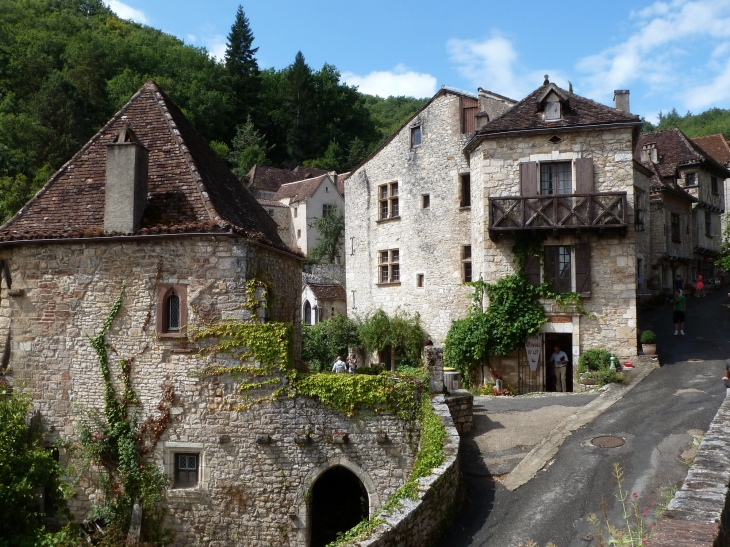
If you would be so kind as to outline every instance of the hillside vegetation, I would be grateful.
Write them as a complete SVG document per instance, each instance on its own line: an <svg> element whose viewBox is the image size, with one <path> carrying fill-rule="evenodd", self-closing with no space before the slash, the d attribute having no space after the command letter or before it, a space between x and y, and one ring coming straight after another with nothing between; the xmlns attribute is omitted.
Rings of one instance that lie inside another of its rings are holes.
<svg viewBox="0 0 730 547"><path fill-rule="evenodd" d="M354 87L341 84L338 68L327 64L317 70L310 67L301 53L283 70L259 70L253 32L242 9L231 14L232 24L225 61L214 61L205 49L194 47L156 29L120 19L100 0L0 0L0 222L10 217L66 161L150 78L154 79L183 110L206 139L240 176L254 163L285 166L303 163L342 171L356 164L424 104L424 100L402 97L381 98L364 95Z"/></svg>
<svg viewBox="0 0 730 547"><path fill-rule="evenodd" d="M730 109L712 108L700 114L695 115L689 112L683 116L679 115L675 108L666 114L659 112L659 122L656 126L645 121L644 132L669 129L677 127L689 137L693 138L701 136L722 133L726 138L730 138Z"/></svg>

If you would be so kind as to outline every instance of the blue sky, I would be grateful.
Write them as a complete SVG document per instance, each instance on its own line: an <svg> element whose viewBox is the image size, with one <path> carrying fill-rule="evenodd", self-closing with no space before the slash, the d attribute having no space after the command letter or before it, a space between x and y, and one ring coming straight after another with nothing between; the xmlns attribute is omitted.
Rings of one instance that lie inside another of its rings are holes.
<svg viewBox="0 0 730 547"><path fill-rule="evenodd" d="M544 74L563 87L571 80L575 92L610 105L614 89L631 89L631 110L654 121L658 112L676 107L680 113L697 113L712 107L730 108L730 0L604 1L584 0L451 3L442 0L349 2L330 0L251 0L242 4L255 34L259 65L280 69L291 63L300 49L312 68L320 68L325 62L333 64L342 72L342 79L369 94L431 96L443 83L475 92L478 86L519 100L541 84ZM112 0L108 3L120 16L153 26L183 39L187 43L207 48L213 56L221 57L240 0Z"/></svg>

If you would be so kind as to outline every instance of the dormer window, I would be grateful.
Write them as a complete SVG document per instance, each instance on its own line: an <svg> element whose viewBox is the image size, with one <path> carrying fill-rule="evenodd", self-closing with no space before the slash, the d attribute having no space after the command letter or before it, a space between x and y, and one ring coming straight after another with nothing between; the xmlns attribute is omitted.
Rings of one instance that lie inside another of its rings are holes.
<svg viewBox="0 0 730 547"><path fill-rule="evenodd" d="M187 289L186 285L176 284L160 284L158 288L157 311L156 325L157 334L163 336L184 336L184 329L187 320L186 305L187 299L186 295Z"/></svg>
<svg viewBox="0 0 730 547"><path fill-rule="evenodd" d="M561 106L559 102L547 102L545 105L545 120L559 120L561 117Z"/></svg>

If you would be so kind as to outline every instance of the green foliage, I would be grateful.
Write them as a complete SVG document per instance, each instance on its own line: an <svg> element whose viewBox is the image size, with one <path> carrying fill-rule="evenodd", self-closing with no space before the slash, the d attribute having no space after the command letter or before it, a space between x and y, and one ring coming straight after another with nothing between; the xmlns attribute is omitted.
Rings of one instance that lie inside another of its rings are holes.
<svg viewBox="0 0 730 547"><path fill-rule="evenodd" d="M236 135L233 140L231 152L228 155L228 159L232 166L233 171L240 179L255 165L267 165L266 154L270 149L264 136L255 128L249 114L245 124L238 126Z"/></svg>
<svg viewBox="0 0 730 547"><path fill-rule="evenodd" d="M642 332L641 337L641 343L644 344L655 344L656 342L656 336L654 332L650 330L646 330Z"/></svg>
<svg viewBox="0 0 730 547"><path fill-rule="evenodd" d="M382 373L386 368L379 364L374 364L366 367L359 367L355 370L355 374L374 375L378 375Z"/></svg>
<svg viewBox="0 0 730 547"><path fill-rule="evenodd" d="M324 156L313 160L307 160L303 162L306 167L322 169L329 171L342 172L345 164L344 157L344 152L336 140L332 140L325 151Z"/></svg>
<svg viewBox="0 0 730 547"><path fill-rule="evenodd" d="M655 126L646 122L643 131L665 130L677 127L684 132L687 136L691 138L719 133L724 134L725 138L730 138L730 109L713 108L697 115L687 112L684 116L680 115L674 108L667 113L659 113L659 123Z"/></svg>
<svg viewBox="0 0 730 547"><path fill-rule="evenodd" d="M608 370L610 366L610 361L611 353L605 349L590 349L583 352L579 358L579 362L577 371L581 373L589 371Z"/></svg>
<svg viewBox="0 0 730 547"><path fill-rule="evenodd" d="M722 235L721 249L722 249L720 256L715 259L715 267L725 272L730 272L730 223L729 221ZM726 220L730 220L730 213L724 215Z"/></svg>
<svg viewBox="0 0 730 547"><path fill-rule="evenodd" d="M372 96L366 96L365 106L368 110L382 139L386 138L397 130L421 108L430 100L426 98L420 99L402 96L390 96L384 99L380 97Z"/></svg>
<svg viewBox="0 0 730 547"><path fill-rule="evenodd" d="M324 262L331 263L335 263L335 257L341 253L344 236L345 224L344 213L341 213L335 204L326 216L314 219L314 226L318 232L319 236L316 244L309 254L309 261L313 263L320 263Z"/></svg>
<svg viewBox="0 0 730 547"><path fill-rule="evenodd" d="M36 544L52 545L52 541L61 537L54 534L49 534L43 529L42 520L46 515L39 506L39 499L35 488L45 486L46 495L61 509L65 508L64 491L60 476L62 471L49 450L38 445L42 434L39 428L29 429L26 419L32 407L29 397L18 393L8 394L0 393L0 539L0 544L9 546L30 547Z"/></svg>
<svg viewBox="0 0 730 547"><path fill-rule="evenodd" d="M216 154L216 155L222 159L227 159L231 151L227 144L219 141L210 141L210 146Z"/></svg>
<svg viewBox="0 0 730 547"><path fill-rule="evenodd" d="M626 378L624 376L621 372L613 371L609 369L603 369L598 371L593 375L596 379L599 387L609 384L613 383L622 384L626 382Z"/></svg>
<svg viewBox="0 0 730 547"><path fill-rule="evenodd" d="M390 318L381 308L361 321L359 328L359 335L363 349L367 352L381 351L389 345L395 353L396 359L396 366L405 365L419 367L421 355L426 336L420 325L420 317L418 313L411 315L399 310Z"/></svg>
<svg viewBox="0 0 730 547"><path fill-rule="evenodd" d="M338 314L330 319L318 323L312 326L303 326L302 333L303 360L308 363L310 371L320 372L329 370L337 355L346 356L349 347L359 347L358 327L356 323L343 314Z"/></svg>

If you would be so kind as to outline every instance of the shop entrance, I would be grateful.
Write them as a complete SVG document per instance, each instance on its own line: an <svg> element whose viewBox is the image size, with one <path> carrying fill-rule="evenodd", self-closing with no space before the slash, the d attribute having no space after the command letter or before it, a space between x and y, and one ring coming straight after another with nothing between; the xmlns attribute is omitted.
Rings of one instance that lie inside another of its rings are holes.
<svg viewBox="0 0 730 547"><path fill-rule="evenodd" d="M327 470L318 478L312 487L310 504L311 512L311 538L310 547L323 547L337 539L337 534L349 530L363 520L368 519L369 499L368 494L363 484L357 476L347 468L338 465Z"/></svg>
<svg viewBox="0 0 730 547"><path fill-rule="evenodd" d="M557 377L554 364L550 360L556 346L558 346L564 351L568 358L568 364L566 368L566 388L567 392L573 392L573 372L572 349L572 334L568 333L544 333L544 350L543 354L546 373L546 391L551 392L559 391L556 387L556 383Z"/></svg>

